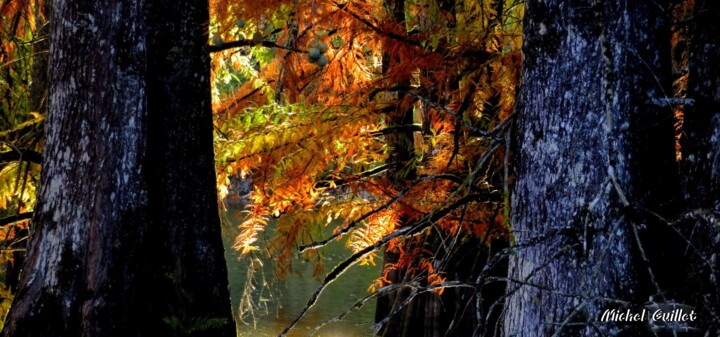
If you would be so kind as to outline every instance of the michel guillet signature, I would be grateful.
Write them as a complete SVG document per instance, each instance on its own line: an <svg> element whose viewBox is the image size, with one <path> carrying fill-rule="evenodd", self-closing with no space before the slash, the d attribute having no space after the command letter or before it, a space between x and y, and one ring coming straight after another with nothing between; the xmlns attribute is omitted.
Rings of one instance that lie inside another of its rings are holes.
<svg viewBox="0 0 720 337"><path fill-rule="evenodd" d="M659 303L651 300L644 307L637 309L607 309L602 312L600 319L601 322L646 322L653 331L668 330L680 332L696 330L695 326L698 319L697 310L693 307L671 301Z"/></svg>

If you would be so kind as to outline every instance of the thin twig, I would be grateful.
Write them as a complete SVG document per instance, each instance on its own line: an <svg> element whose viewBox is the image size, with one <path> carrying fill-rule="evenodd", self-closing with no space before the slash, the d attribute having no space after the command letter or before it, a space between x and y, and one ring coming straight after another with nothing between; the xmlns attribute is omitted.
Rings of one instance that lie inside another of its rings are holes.
<svg viewBox="0 0 720 337"><path fill-rule="evenodd" d="M219 45L210 45L208 48L211 53L215 53L230 49L251 46L263 46L269 48L276 48L283 49L299 53L308 53L307 51L301 50L290 46L278 45L276 42L264 40L258 43L251 39L241 39L239 40L224 42Z"/></svg>
<svg viewBox="0 0 720 337"><path fill-rule="evenodd" d="M315 305L321 293L325 290L328 285L334 281L349 268L358 262L364 257L394 239L405 236L414 236L449 213L467 203L482 197L483 194L473 194L459 199L447 207L428 214L421 219L386 236L369 246L355 253L339 264L326 276L321 284L315 291L304 307L298 315L277 337L284 337L297 323L305 315L309 309Z"/></svg>

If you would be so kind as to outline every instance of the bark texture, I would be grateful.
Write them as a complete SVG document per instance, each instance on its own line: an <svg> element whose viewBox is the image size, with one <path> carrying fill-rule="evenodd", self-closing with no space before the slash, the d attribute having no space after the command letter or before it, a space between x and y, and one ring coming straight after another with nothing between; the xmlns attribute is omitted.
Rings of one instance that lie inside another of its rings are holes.
<svg viewBox="0 0 720 337"><path fill-rule="evenodd" d="M720 297L718 293L720 273L720 231L718 227L720 220L720 142L720 67L717 62L720 58L720 2L709 0L695 0L694 19L691 25L691 35L687 97L693 101L685 110L681 145L683 158L681 164L683 196L685 211L677 226L683 240L679 240L676 244L686 258L685 263L687 270L676 278L678 282L679 300L697 308L700 318L698 336L706 334L712 336L720 335Z"/></svg>
<svg viewBox="0 0 720 337"><path fill-rule="evenodd" d="M658 227L649 212L662 214L676 188L672 116L669 109L656 106L652 101L669 95L668 27L662 5L654 1L546 1L533 0L525 2L523 78L518 111L515 159L515 180L511 209L516 254L511 256L504 322L504 336L639 336L651 334L644 322L629 324L599 321L605 309L637 309L658 291L644 261L639 238Z"/></svg>
<svg viewBox="0 0 720 337"><path fill-rule="evenodd" d="M208 21L207 3L160 0L108 1L52 1L50 84L43 171L26 263L17 294L2 336L234 336L215 192L206 25Z"/></svg>
<svg viewBox="0 0 720 337"><path fill-rule="evenodd" d="M693 100L694 104L687 109L684 117L682 145L684 174L683 178L684 198L690 202L692 207L714 207L720 198L720 148L718 144L720 133L720 67L717 62L720 58L720 27L718 23L720 19L720 2L708 0L696 0L691 35L691 43L687 97Z"/></svg>

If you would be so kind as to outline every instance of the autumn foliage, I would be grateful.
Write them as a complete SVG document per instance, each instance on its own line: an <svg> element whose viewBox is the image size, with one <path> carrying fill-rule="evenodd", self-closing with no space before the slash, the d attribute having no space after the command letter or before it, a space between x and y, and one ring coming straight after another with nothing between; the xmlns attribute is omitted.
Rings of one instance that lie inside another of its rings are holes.
<svg viewBox="0 0 720 337"><path fill-rule="evenodd" d="M211 52L218 192L224 206L234 200L247 202L234 247L246 254L270 254L281 277L291 271L293 256L300 250L304 258L316 261L316 276L323 275L322 246L332 240L345 240L350 262L375 263L384 248L401 254L398 263L390 264L372 288L387 286L386 271L397 268L425 279L428 284L441 284L445 279L444 271L431 262L439 252L410 242L421 242L428 234L439 235L447 248L466 236L484 243L504 235L509 181L507 138L519 79L522 6L517 0L481 1L450 0L432 1L297 1L237 1L211 0L208 44ZM32 102L42 100L43 96L31 97L33 58L47 51L32 49L42 40L35 34L45 22L42 1L4 1L1 6L3 43L0 52L3 100L2 139L9 145L3 151L41 151L43 115ZM31 211L39 166L15 160L0 171L1 205L7 216ZM251 180L250 195L238 195L237 181ZM14 239L16 235L6 231L6 239Z"/></svg>
<svg viewBox="0 0 720 337"><path fill-rule="evenodd" d="M235 247L244 253L262 250L272 255L281 276L291 269L292 257L300 247L305 257L321 263L317 249L330 239L344 239L353 254L375 246L357 259L363 263L373 263L381 247L402 253L398 264L391 266L424 276L431 285L444 279L431 263L436 251L418 251L420 246L404 244L414 236L439 233L449 246L454 238L472 236L483 242L504 235L504 207L509 177L506 136L519 78L522 6L516 1L310 1L211 1L214 20L211 25L216 147L220 197L233 196L235 177L251 179L253 188ZM416 226L406 235L397 235L398 229ZM381 275L377 285L387 284Z"/></svg>

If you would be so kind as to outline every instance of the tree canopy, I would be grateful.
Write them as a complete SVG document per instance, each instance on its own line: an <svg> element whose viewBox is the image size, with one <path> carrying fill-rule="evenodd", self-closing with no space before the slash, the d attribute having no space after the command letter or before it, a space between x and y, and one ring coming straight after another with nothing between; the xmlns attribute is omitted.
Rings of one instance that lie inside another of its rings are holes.
<svg viewBox="0 0 720 337"><path fill-rule="evenodd" d="M348 246L357 253L403 226L399 219L421 222L434 216L437 227L448 234L457 232L464 217L464 230L484 237L490 228L502 232L503 156L495 151L503 145L507 118L511 113L518 79L521 5L514 2L405 3L402 23L394 19L386 2L278 2L261 10L253 3L215 4L218 20L213 27L215 102L217 133L218 181L222 195L233 188L230 177L237 175L253 180L248 217L235 246L247 253L258 248L258 235L269 218L277 217L276 242L269 244L279 256L280 268L284 269L294 245L306 246L326 239L317 236L317 226L335 225L334 236L349 235ZM388 139L397 134L411 137L413 157L403 161L395 160ZM413 118L404 124L394 123L393 114L410 109ZM372 254L363 257L365 262L372 262Z"/></svg>

